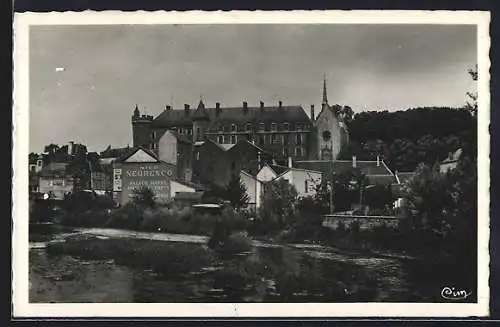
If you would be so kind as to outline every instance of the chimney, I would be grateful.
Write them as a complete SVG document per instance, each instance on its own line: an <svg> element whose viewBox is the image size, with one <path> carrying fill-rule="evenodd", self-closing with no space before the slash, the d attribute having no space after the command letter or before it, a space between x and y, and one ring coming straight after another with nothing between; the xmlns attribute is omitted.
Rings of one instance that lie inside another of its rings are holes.
<svg viewBox="0 0 500 327"><path fill-rule="evenodd" d="M356 158L356 156L352 156L352 167L355 168L357 167Z"/></svg>
<svg viewBox="0 0 500 327"><path fill-rule="evenodd" d="M188 116L189 114L190 109L190 105L188 104L184 104L185 115Z"/></svg>
<svg viewBox="0 0 500 327"><path fill-rule="evenodd" d="M377 166L380 166L380 157L381 156L377 155Z"/></svg>
<svg viewBox="0 0 500 327"><path fill-rule="evenodd" d="M216 102L216 116L220 116L219 115L221 111L220 106L220 102Z"/></svg>
<svg viewBox="0 0 500 327"><path fill-rule="evenodd" d="M166 110L169 111L173 108L169 105L166 105Z"/></svg>
<svg viewBox="0 0 500 327"><path fill-rule="evenodd" d="M315 107L313 103L311 106L311 120L313 120L314 122L315 118Z"/></svg>
<svg viewBox="0 0 500 327"><path fill-rule="evenodd" d="M262 112L264 109L264 102L262 101L260 101L260 108Z"/></svg>
<svg viewBox="0 0 500 327"><path fill-rule="evenodd" d="M288 160L288 168L292 168L292 159L289 155Z"/></svg>
<svg viewBox="0 0 500 327"><path fill-rule="evenodd" d="M243 111L246 113L248 110L248 103L245 101L244 100L242 104L243 106Z"/></svg>
<svg viewBox="0 0 500 327"><path fill-rule="evenodd" d="M281 107L282 109L282 101L280 100L278 104L280 109Z"/></svg>

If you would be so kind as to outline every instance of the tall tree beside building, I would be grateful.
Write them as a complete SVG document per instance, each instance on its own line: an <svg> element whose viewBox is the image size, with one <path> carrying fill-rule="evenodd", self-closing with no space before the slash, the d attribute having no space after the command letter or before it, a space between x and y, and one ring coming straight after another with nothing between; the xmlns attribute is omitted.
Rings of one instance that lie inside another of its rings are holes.
<svg viewBox="0 0 500 327"><path fill-rule="evenodd" d="M245 185L241 181L239 175L234 175L231 179L227 186L225 190L225 196L226 200L230 201L231 204L234 208L239 209L244 207L248 205L249 199Z"/></svg>

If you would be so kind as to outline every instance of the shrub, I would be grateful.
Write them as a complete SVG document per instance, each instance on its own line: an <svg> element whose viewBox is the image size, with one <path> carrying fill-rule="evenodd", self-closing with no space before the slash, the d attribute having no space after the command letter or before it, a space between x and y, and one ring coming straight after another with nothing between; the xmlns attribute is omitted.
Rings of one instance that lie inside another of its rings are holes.
<svg viewBox="0 0 500 327"><path fill-rule="evenodd" d="M138 229L140 225L144 218L144 211L140 206L133 202L127 202L126 204L116 210L112 211L106 224L109 227L129 229Z"/></svg>

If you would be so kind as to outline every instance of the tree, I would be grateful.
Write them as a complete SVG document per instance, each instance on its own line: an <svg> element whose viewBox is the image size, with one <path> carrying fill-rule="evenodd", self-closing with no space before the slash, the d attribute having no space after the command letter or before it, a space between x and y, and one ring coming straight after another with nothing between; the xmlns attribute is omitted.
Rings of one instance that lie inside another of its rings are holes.
<svg viewBox="0 0 500 327"><path fill-rule="evenodd" d="M478 108L477 104L477 100L478 96L477 92L466 92L467 96L469 100L466 105L466 109L469 110L472 115L475 116L477 115L477 108ZM477 81L478 77L478 68L476 64L475 68L471 69L468 70L469 75L470 75L473 80L473 81Z"/></svg>
<svg viewBox="0 0 500 327"><path fill-rule="evenodd" d="M29 164L36 164L36 163L38 160L38 154L36 153L31 152L30 154L29 152Z"/></svg>
<svg viewBox="0 0 500 327"><path fill-rule="evenodd" d="M266 188L262 196L262 205L260 209L260 219L271 228L275 226L280 229L283 229L293 223L294 219L297 202L297 198L298 194L294 186L284 179L281 179L275 182L271 182Z"/></svg>
<svg viewBox="0 0 500 327"><path fill-rule="evenodd" d="M54 154L56 152L61 148L56 144L51 143L51 144L48 145L44 147L44 152L48 153L50 155Z"/></svg>
<svg viewBox="0 0 500 327"><path fill-rule="evenodd" d="M245 185L241 181L239 175L234 175L230 181L225 189L225 199L229 201L234 208L239 209L247 206L249 201L249 197Z"/></svg>
<svg viewBox="0 0 500 327"><path fill-rule="evenodd" d="M133 201L140 206L146 207L147 208L152 208L156 206L155 198L156 196L155 192L149 188L145 186L138 189L134 189L132 197L133 197Z"/></svg>
<svg viewBox="0 0 500 327"><path fill-rule="evenodd" d="M406 218L406 224L411 230L415 231L430 232L436 235L443 236L447 236L449 227L446 221L445 216L450 213L448 208L453 207L453 199L450 184L445 174L440 173L438 166L432 166L421 164L418 168L414 177L408 181L404 188L407 195L409 213Z"/></svg>

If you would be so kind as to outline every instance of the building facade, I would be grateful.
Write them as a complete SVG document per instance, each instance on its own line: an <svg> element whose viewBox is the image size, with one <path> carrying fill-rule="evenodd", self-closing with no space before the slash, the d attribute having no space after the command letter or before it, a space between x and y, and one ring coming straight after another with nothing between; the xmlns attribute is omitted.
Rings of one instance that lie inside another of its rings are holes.
<svg viewBox="0 0 500 327"><path fill-rule="evenodd" d="M325 80L323 87L322 109L316 120L313 104L311 108L311 116L309 117L302 106L294 105L285 105L280 100L276 105L268 106L261 101L258 106L250 106L245 100L240 107L223 107L219 102L212 107L207 107L201 99L194 109L189 104L185 104L183 109L174 109L168 105L157 117L141 114L137 106L134 111L131 119L133 132L133 145L143 147L154 151L162 158L162 151L173 151L162 145L161 139L168 130L182 136L192 142L193 146L200 142L209 140L218 144L229 146L245 140L261 148L263 152L269 153L277 160L287 160L289 156L296 160L317 160L335 158L340 150L348 141L348 132L339 115L328 105ZM192 157L193 163L196 159Z"/></svg>

